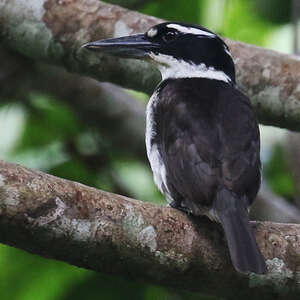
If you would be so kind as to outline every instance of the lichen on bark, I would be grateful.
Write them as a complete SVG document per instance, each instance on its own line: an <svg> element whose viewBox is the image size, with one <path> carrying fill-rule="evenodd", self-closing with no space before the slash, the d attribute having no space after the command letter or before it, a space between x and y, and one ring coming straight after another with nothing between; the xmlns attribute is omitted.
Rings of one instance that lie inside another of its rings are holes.
<svg viewBox="0 0 300 300"><path fill-rule="evenodd" d="M132 278L179 288L213 294L231 295L233 285L239 296L250 295L254 296L271 293L299 293L300 243L300 225L293 224L261 223L257 222L253 223L259 245L267 261L270 272L264 276L247 276L238 273L233 269L221 227L205 218L190 217L174 209L146 203L98 190L73 182L61 179L19 166L1 161L0 166L0 241L34 253L62 260L75 265L111 274L125 275ZM215 290L215 284L219 285L219 292Z"/></svg>

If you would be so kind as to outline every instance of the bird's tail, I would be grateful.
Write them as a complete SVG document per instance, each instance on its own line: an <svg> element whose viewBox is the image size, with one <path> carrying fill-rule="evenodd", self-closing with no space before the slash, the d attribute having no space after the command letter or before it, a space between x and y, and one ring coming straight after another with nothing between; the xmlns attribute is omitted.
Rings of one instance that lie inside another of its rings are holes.
<svg viewBox="0 0 300 300"><path fill-rule="evenodd" d="M253 272L259 274L263 274L267 272L266 264L263 256L258 246L253 232L250 226L248 214L244 200L236 198L231 192L224 188L218 192L214 205L214 209L224 230L228 245L232 262L236 270L243 273Z"/></svg>

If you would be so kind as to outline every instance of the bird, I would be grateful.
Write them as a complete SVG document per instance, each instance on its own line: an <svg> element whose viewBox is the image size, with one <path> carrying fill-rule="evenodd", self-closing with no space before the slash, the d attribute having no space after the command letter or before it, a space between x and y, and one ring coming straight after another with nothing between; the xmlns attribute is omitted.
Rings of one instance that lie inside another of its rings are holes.
<svg viewBox="0 0 300 300"><path fill-rule="evenodd" d="M202 26L178 22L165 22L153 26L144 33L89 42L83 45L85 49L125 58L142 59L153 63L161 73L161 81L155 89L148 103L146 113L146 148L155 184L164 195L170 206L194 216L204 215L221 224L225 234L233 266L238 272L247 274L252 273L263 274L267 272L266 262L259 248L252 228L249 222L248 212L257 195L261 181L260 136L258 124L249 99L238 87L236 83L234 62L228 46L220 36Z"/></svg>

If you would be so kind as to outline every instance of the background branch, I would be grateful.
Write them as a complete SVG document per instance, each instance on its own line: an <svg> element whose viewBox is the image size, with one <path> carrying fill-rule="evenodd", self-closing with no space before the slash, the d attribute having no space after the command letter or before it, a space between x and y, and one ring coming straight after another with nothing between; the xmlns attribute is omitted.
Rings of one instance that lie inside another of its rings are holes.
<svg viewBox="0 0 300 300"><path fill-rule="evenodd" d="M78 266L112 274L116 274L178 288L225 296L256 296L280 294L294 294L299 292L300 247L299 239L300 233L300 225L269 223L253 223L258 241L264 255L268 260L269 275L259 275L245 276L237 273L232 267L220 227L204 218L189 218L184 214L174 209L141 202L85 186L78 183L61 179L19 166L1 161L0 166L0 241L37 254L65 261ZM234 283L235 289L231 288Z"/></svg>
<svg viewBox="0 0 300 300"><path fill-rule="evenodd" d="M0 8L0 34L4 43L19 52L35 59L42 59L52 63L63 65L69 70L93 76L100 80L113 82L122 86L150 93L159 81L159 73L147 63L133 60L123 60L84 51L78 47L85 42L98 39L144 31L151 26L162 21L156 18L147 16L96 0L78 0L66 1L44 0L19 3L17 0L1 1ZM300 92L298 75L300 67L300 60L295 56L283 54L238 42L227 40L233 54L237 67L237 77L238 83L251 98L261 123L274 125L295 130L300 130Z"/></svg>
<svg viewBox="0 0 300 300"><path fill-rule="evenodd" d="M275 222L288 223L300 223L300 212L299 208L273 192L268 186L266 182L263 182L261 186L256 200L251 208L250 216L254 219L264 221L266 220Z"/></svg>

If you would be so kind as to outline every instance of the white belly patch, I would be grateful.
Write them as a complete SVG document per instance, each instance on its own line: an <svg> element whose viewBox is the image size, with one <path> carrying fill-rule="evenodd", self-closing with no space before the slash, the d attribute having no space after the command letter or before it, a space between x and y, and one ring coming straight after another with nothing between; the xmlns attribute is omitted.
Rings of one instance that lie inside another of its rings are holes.
<svg viewBox="0 0 300 300"><path fill-rule="evenodd" d="M147 106L146 115L146 144L147 154L153 174L154 181L157 186L161 192L165 195L168 202L172 202L173 200L170 195L167 185L166 176L166 169L158 150L157 144L153 143L152 141L156 134L155 129L155 122L153 116L153 111L157 103L157 93L154 93L150 99Z"/></svg>

